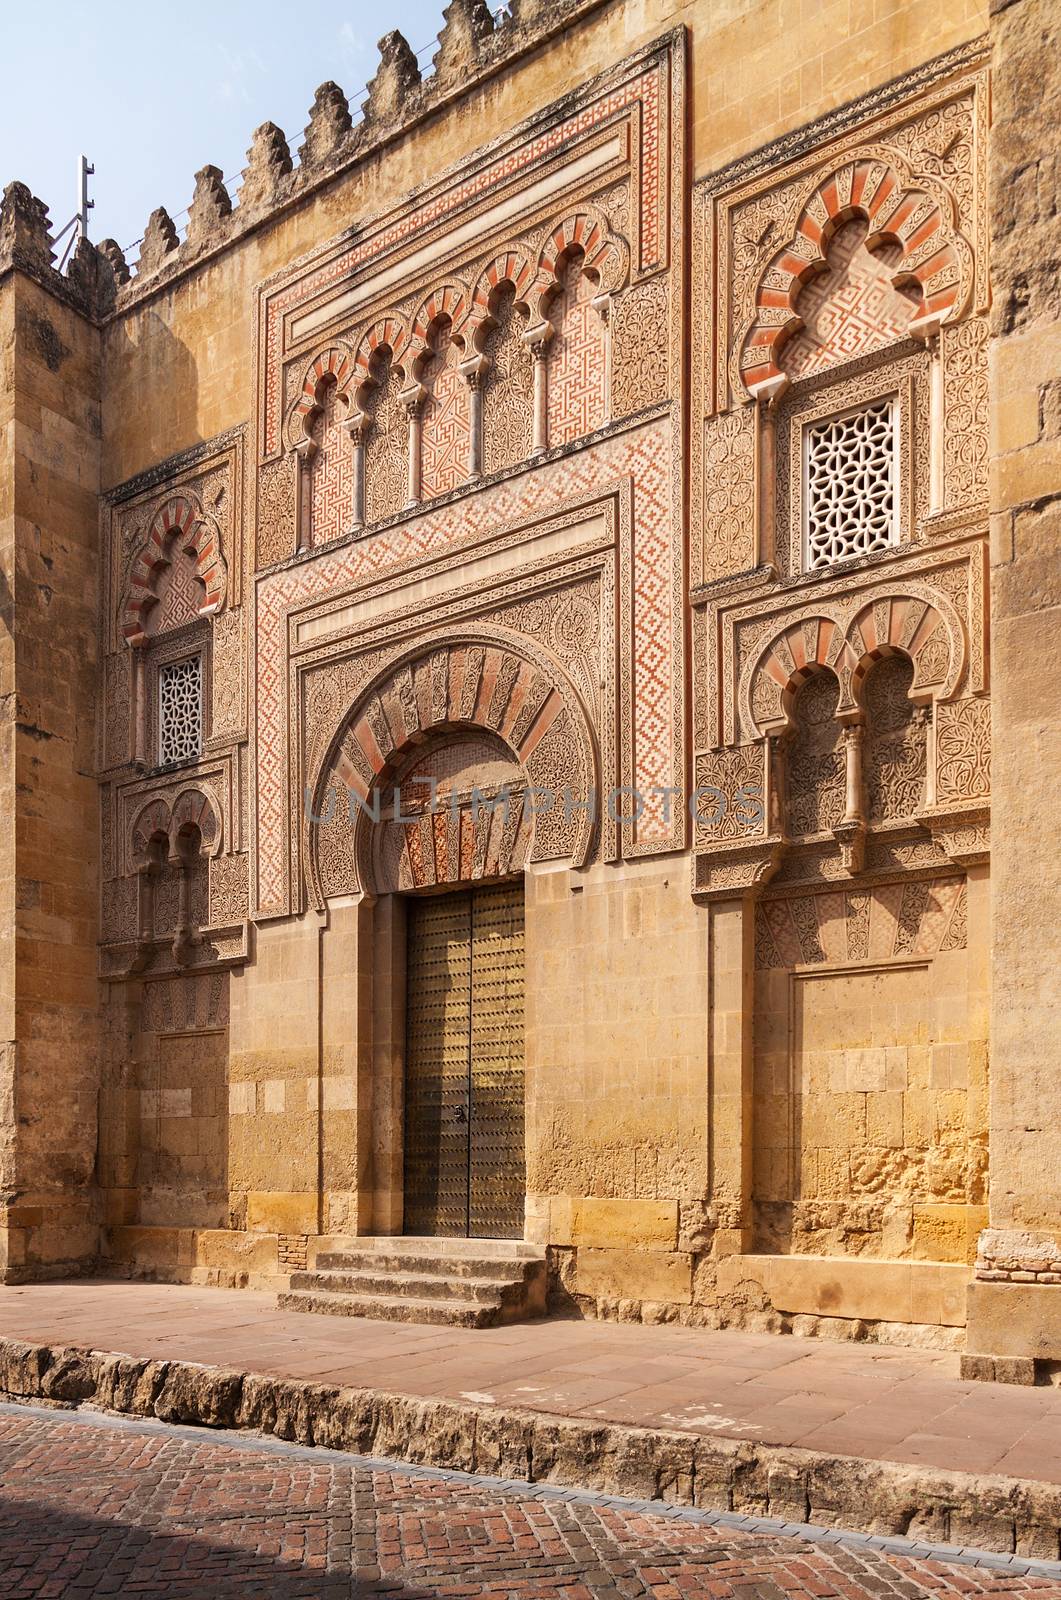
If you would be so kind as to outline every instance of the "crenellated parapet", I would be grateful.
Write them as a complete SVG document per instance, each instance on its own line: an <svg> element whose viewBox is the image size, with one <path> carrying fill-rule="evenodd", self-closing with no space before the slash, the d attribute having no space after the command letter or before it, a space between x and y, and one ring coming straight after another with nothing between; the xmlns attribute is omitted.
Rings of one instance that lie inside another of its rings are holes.
<svg viewBox="0 0 1061 1600"><path fill-rule="evenodd" d="M0 200L0 276L11 270L21 271L85 314L94 317L105 313L114 306L117 286L128 281L130 275L121 251L111 239L98 248L82 238L72 253L65 273L56 268L50 217L46 205L23 183L16 181L7 185Z"/></svg>
<svg viewBox="0 0 1061 1600"><path fill-rule="evenodd" d="M265 122L254 133L239 187L231 194L218 167L207 165L197 173L183 237L168 209L159 206L148 220L135 264L112 238L101 242L88 264L83 253L63 275L53 267L47 209L21 184L8 185L0 215L0 271L8 259L37 276L46 275L90 315L101 318L138 300L327 183L443 107L512 64L514 60L602 5L605 0L521 0L496 19L485 0L450 0L429 72L424 76L405 36L395 29L381 38L379 66L356 110L339 84L329 81L317 88L295 162L287 136L275 123Z"/></svg>

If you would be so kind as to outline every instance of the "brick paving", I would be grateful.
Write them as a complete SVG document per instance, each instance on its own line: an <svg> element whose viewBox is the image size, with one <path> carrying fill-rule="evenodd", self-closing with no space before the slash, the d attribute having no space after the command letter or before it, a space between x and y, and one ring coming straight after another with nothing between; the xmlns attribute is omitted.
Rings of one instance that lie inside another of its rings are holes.
<svg viewBox="0 0 1061 1600"><path fill-rule="evenodd" d="M1027 1595L1059 1600L1061 1581L838 1544L810 1543L796 1535L709 1525L692 1513L644 1509L643 1505L367 1462L289 1445L104 1418L0 1407L0 1597L9 1600L60 1600L133 1595L171 1600L320 1600L388 1595L397 1600L490 1596L526 1600L806 1600L868 1600Z"/></svg>
<svg viewBox="0 0 1061 1600"><path fill-rule="evenodd" d="M699 1434L919 1466L1061 1484L1061 1389L960 1381L957 1356L952 1353L693 1329L559 1320L480 1330L373 1322L278 1310L273 1294L178 1285L76 1280L72 1282L0 1287L0 1335L32 1342L79 1345L137 1356L192 1361L255 1373Z"/></svg>

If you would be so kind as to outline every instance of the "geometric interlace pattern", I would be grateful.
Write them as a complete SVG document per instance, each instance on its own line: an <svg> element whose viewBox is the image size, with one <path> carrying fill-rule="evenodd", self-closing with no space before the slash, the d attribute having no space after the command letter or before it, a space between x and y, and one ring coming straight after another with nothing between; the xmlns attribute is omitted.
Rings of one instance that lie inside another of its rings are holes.
<svg viewBox="0 0 1061 1600"><path fill-rule="evenodd" d="M678 690L673 673L675 555L671 523L671 462L668 424L658 424L600 444L594 451L557 461L489 488L457 505L425 510L409 520L305 564L276 571L262 582L259 596L257 682L257 817L259 905L272 906L283 903L287 824L288 738L284 708L286 616L290 608L314 602L336 591L367 582L393 564L437 555L445 548L511 522L544 518L572 500L628 477L633 483L633 636L637 641L633 703L634 784L647 796L652 785L675 783L674 712ZM638 827L638 839L663 838L674 829L648 805Z"/></svg>
<svg viewBox="0 0 1061 1600"><path fill-rule="evenodd" d="M556 329L548 350L549 374L547 409L548 413L548 443L553 446L569 443L596 430L604 422L605 372L604 327L599 314L591 305L597 286L583 274L581 257L569 262L563 271L562 288L549 315Z"/></svg>
<svg viewBox="0 0 1061 1600"><path fill-rule="evenodd" d="M161 765L196 757L200 753L202 716L202 658L197 655L182 661L162 666L159 673L159 761Z"/></svg>
<svg viewBox="0 0 1061 1600"><path fill-rule="evenodd" d="M847 414L810 425L805 432L805 571L814 571L844 559L888 548L896 540L895 448L896 444L895 405L889 397Z"/></svg>
<svg viewBox="0 0 1061 1600"><path fill-rule="evenodd" d="M312 437L317 447L311 466L311 543L316 545L345 534L352 518L352 446L341 425L344 414L337 397L337 385L330 380L324 387L320 410L312 426Z"/></svg>
<svg viewBox="0 0 1061 1600"><path fill-rule="evenodd" d="M425 385L430 390L423 407L421 454L421 495L425 499L457 489L468 477L469 417L470 391L457 366L459 352L447 330L440 334L425 376Z"/></svg>
<svg viewBox="0 0 1061 1600"><path fill-rule="evenodd" d="M796 307L803 326L785 345L780 364L791 380L804 379L829 368L904 340L917 307L913 298L892 286L900 251L896 245L887 245L872 253L865 247L866 223L856 220L840 228L828 245L827 269L801 289Z"/></svg>
<svg viewBox="0 0 1061 1600"><path fill-rule="evenodd" d="M147 633L154 635L170 631L195 621L206 598L205 588L196 571L195 558L175 544L170 553L170 565L165 569L159 582L159 602L148 614Z"/></svg>

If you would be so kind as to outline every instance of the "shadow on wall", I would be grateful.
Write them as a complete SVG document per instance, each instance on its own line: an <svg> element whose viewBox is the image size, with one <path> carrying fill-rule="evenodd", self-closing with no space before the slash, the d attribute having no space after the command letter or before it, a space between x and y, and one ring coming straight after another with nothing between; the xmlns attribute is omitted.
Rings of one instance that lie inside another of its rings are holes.
<svg viewBox="0 0 1061 1600"><path fill-rule="evenodd" d="M102 444L101 483L112 488L137 472L149 471L168 458L203 441L199 426L200 377L197 361L189 347L174 334L166 318L150 305L110 324L104 331L102 370ZM171 293L163 298L167 307L173 298Z"/></svg>

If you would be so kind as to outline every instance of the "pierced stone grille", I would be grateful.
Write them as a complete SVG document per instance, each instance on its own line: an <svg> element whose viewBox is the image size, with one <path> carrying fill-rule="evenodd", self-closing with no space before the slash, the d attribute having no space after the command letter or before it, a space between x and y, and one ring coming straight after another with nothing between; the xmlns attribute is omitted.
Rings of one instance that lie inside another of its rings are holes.
<svg viewBox="0 0 1061 1600"><path fill-rule="evenodd" d="M159 760L162 765L197 757L201 747L202 705L202 672L201 657L197 656L164 666L159 670Z"/></svg>
<svg viewBox="0 0 1061 1600"><path fill-rule="evenodd" d="M888 398L808 427L804 434L804 498L805 570L812 571L851 557L885 549L896 542L896 423L894 401Z"/></svg>

